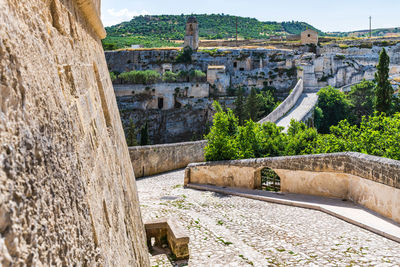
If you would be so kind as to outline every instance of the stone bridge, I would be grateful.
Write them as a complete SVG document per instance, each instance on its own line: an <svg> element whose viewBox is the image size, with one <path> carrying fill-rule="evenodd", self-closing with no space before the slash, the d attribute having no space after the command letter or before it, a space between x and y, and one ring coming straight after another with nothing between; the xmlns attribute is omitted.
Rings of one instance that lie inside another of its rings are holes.
<svg viewBox="0 0 400 267"><path fill-rule="evenodd" d="M279 126L284 127L284 131L286 132L289 126L292 119L308 123L308 120L313 118L313 112L318 100L317 92L304 91L304 83L302 78L300 78L290 94L279 106L266 117L259 121L259 123L263 123L268 121L275 123Z"/></svg>

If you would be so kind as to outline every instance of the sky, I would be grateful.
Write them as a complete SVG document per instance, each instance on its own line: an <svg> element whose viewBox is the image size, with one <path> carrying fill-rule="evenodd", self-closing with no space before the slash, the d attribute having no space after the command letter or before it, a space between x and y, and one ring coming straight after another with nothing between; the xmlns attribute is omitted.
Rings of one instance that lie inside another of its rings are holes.
<svg viewBox="0 0 400 267"><path fill-rule="evenodd" d="M369 28L369 16L372 16L372 28L400 27L400 0L251 0L247 1L237 0L203 0L199 1L179 0L102 0L102 18L104 26L109 26L117 24L121 22L130 20L133 16L144 15L177 14L226 14L239 16L256 18L261 21L304 21L325 32L364 30Z"/></svg>

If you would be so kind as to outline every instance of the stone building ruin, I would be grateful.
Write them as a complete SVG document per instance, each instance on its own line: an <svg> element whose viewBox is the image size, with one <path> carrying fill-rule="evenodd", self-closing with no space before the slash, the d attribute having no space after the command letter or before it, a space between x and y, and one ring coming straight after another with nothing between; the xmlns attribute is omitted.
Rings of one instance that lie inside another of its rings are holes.
<svg viewBox="0 0 400 267"><path fill-rule="evenodd" d="M301 35L301 44L305 45L308 44L312 44L317 45L318 43L318 32L315 32L317 31L311 29L307 29L307 30L302 32Z"/></svg>
<svg viewBox="0 0 400 267"><path fill-rule="evenodd" d="M198 49L199 45L199 28L197 18L196 18L192 16L188 18L186 25L186 32L184 40L184 47L188 46L194 51L196 51Z"/></svg>

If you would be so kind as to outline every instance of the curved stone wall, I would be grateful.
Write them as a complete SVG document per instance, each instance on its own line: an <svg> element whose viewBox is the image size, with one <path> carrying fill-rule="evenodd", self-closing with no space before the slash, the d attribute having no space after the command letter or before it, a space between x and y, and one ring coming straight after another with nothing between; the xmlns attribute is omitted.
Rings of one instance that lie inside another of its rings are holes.
<svg viewBox="0 0 400 267"><path fill-rule="evenodd" d="M208 184L220 186L237 187L253 189L258 189L261 185L260 170L266 167L273 169L281 178L281 190L285 192L316 195L328 197L346 198L362 205L395 221L400 223L400 161L383 158L352 152L340 153L269 158L189 164L186 170L185 185L190 183L197 184Z"/></svg>
<svg viewBox="0 0 400 267"><path fill-rule="evenodd" d="M152 175L173 170L184 168L190 163L197 162L204 162L204 148L208 141L198 141L196 142L188 142L169 144L143 146L129 147L129 152L136 177L140 177Z"/></svg>
<svg viewBox="0 0 400 267"><path fill-rule="evenodd" d="M299 79L296 85L288 97L274 110L266 117L259 121L258 123L272 122L275 123L288 112L292 109L298 100L303 91L303 80Z"/></svg>
<svg viewBox="0 0 400 267"><path fill-rule="evenodd" d="M0 265L5 266L148 266L149 262L144 229L140 212L134 174L124 136L119 114L100 39L104 35L99 16L100 1L82 0L2 0L0 4L0 201Z"/></svg>

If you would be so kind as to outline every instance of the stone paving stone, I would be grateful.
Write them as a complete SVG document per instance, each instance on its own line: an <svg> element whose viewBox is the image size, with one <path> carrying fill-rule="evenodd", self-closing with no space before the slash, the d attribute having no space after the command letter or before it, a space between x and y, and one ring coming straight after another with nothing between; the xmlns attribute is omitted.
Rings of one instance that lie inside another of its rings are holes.
<svg viewBox="0 0 400 267"><path fill-rule="evenodd" d="M400 244L345 222L322 212L232 196L228 196L215 193L183 188L184 171L180 170L160 175L138 179L137 184L142 214L144 221L164 217L175 217L182 227L186 229L190 237L190 257L189 262L171 263L165 255L159 255L151 257L152 266L221 266L355 266L400 266Z"/></svg>

